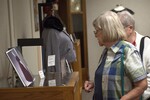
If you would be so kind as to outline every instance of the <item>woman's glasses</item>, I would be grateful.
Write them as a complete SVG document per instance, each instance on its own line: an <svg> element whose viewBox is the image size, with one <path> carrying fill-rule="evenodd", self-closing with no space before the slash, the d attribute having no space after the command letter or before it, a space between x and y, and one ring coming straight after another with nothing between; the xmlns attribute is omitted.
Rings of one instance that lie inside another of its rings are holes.
<svg viewBox="0 0 150 100"><path fill-rule="evenodd" d="M102 31L102 29L98 29L98 30L92 32L95 34L96 35Z"/></svg>

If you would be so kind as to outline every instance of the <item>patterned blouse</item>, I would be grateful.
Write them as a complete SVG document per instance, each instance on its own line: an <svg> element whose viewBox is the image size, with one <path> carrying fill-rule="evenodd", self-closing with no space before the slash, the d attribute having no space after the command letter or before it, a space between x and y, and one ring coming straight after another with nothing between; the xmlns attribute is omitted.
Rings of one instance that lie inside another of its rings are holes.
<svg viewBox="0 0 150 100"><path fill-rule="evenodd" d="M123 60L124 68L124 92L125 94L130 91L133 87L133 83L144 79L145 77L146 79L146 72L144 69L143 64L141 60L139 52L137 50L132 44L125 41L119 41L107 50L107 54L105 62L101 60L99 65L95 73L95 85L94 100L99 100L99 98L103 98L103 100L118 100L122 97L121 86L122 85L121 82L121 59L122 53L124 56L124 62ZM101 58L102 60L103 58L103 54ZM104 53L106 50L107 49L104 49ZM104 64L100 64L103 62L104 62ZM124 50L124 55L123 52L123 48ZM101 96L103 97L100 97Z"/></svg>

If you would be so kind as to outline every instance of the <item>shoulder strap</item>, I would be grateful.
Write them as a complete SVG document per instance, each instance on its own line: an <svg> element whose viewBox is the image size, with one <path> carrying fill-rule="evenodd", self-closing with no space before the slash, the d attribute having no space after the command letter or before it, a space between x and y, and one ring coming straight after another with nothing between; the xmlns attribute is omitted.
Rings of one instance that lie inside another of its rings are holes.
<svg viewBox="0 0 150 100"><path fill-rule="evenodd" d="M140 54L143 61L143 55L144 45L144 41L145 37L149 38L150 40L150 37L149 36L146 36L142 37L142 38L140 42Z"/></svg>
<svg viewBox="0 0 150 100"><path fill-rule="evenodd" d="M125 47L123 45L122 49L121 62L121 70L120 68L121 76L121 85L122 83L121 87L122 97L124 94L124 62L123 64L124 58L124 53L125 55L124 50Z"/></svg>

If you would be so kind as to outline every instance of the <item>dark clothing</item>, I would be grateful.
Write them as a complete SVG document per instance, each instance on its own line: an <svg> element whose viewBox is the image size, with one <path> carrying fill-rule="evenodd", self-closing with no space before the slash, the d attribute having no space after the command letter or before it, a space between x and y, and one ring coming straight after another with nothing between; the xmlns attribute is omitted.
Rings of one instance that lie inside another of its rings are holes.
<svg viewBox="0 0 150 100"><path fill-rule="evenodd" d="M96 80L95 85L95 89L94 96L94 100L103 100L102 90L102 86L101 81L102 83L102 77L104 66L106 59L107 55L106 57L107 53L107 50L105 50L103 54L104 54L101 61L102 62L98 67L98 68L95 73L95 82Z"/></svg>

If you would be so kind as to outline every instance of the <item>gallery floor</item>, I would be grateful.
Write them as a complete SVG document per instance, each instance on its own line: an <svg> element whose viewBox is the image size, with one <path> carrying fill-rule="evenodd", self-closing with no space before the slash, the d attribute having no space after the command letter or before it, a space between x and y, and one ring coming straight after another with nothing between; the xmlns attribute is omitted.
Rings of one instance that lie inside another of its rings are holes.
<svg viewBox="0 0 150 100"><path fill-rule="evenodd" d="M93 92L88 93L83 90L82 93L82 100L92 100Z"/></svg>

